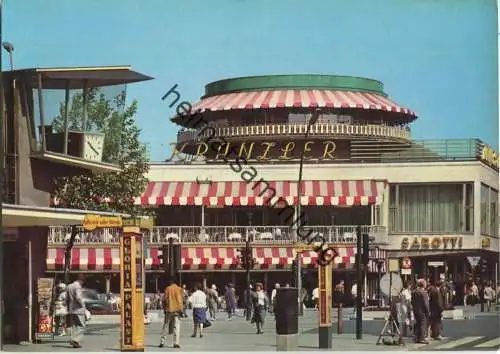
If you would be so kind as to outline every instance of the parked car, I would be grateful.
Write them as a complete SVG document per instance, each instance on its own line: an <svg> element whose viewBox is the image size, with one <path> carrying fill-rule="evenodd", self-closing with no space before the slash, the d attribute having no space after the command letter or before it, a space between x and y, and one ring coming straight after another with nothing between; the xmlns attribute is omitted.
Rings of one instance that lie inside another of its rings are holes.
<svg viewBox="0 0 500 354"><path fill-rule="evenodd" d="M112 314L112 307L110 303L106 301L106 297L98 293L95 289L82 288L82 296L84 300L87 310L91 312L91 314Z"/></svg>

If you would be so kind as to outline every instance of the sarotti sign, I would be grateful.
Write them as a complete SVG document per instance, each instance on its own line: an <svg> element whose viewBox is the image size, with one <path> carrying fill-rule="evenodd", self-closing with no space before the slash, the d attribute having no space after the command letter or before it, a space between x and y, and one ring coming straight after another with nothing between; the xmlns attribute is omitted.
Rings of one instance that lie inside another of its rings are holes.
<svg viewBox="0 0 500 354"><path fill-rule="evenodd" d="M401 249L404 250L458 250L462 249L463 245L463 236L435 236L431 237L419 236L414 236L412 237L403 237L401 240Z"/></svg>

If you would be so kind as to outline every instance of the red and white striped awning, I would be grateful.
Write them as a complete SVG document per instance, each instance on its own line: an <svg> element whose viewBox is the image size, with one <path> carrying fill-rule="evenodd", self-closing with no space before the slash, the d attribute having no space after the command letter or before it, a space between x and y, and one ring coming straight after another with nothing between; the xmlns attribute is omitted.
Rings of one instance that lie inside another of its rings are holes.
<svg viewBox="0 0 500 354"><path fill-rule="evenodd" d="M182 269L187 271L208 270L242 270L239 263L237 247L183 247L181 253ZM120 258L118 247L92 248L74 247L72 250L70 270L85 272L119 272ZM289 270L296 255L294 247L261 247L253 247L253 256L255 260L255 270ZM339 269L352 268L355 263L356 248L351 247L336 247L338 255L333 261L333 269ZM63 271L64 263L64 248L48 248L46 263L48 272L56 272ZM162 253L161 248L149 247L145 253L145 269L150 271L160 270L161 262L159 257ZM370 255L369 272L377 272L376 259L386 259L385 250L378 250L372 249ZM302 252L302 262L305 268L313 268L317 266L317 254L313 251ZM381 271L385 273L385 262Z"/></svg>
<svg viewBox="0 0 500 354"><path fill-rule="evenodd" d="M139 205L195 205L218 206L251 206L274 205L284 200L290 205L296 205L298 200L296 182L284 181L269 181L267 191L265 183L247 183L243 181L235 182L214 182L210 184L200 184L196 182L150 182L146 190L141 197L136 198L135 203ZM301 205L340 205L344 206L381 204L383 192L386 185L386 181L362 180L355 181L302 181L302 190Z"/></svg>
<svg viewBox="0 0 500 354"><path fill-rule="evenodd" d="M110 271L113 272L119 272L120 268L120 249L117 247L97 248L91 247L93 248L73 247L71 255L71 261L70 270L75 271L102 272ZM46 263L48 271L64 271L64 258L65 248L48 248Z"/></svg>
<svg viewBox="0 0 500 354"><path fill-rule="evenodd" d="M308 90L277 90L249 91L219 95L205 98L193 105L192 111L219 111L239 109L294 108L320 108L324 107L331 108L353 108L394 112L415 116L415 113L383 95L367 92L342 91L328 90L319 90L312 89Z"/></svg>

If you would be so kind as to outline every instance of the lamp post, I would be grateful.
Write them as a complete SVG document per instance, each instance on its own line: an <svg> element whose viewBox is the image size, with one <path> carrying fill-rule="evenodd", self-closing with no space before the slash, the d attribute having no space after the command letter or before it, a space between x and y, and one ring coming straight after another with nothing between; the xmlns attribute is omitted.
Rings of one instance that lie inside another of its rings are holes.
<svg viewBox="0 0 500 354"><path fill-rule="evenodd" d="M297 186L297 203L296 212L297 216L296 223L295 242L298 243L299 241L298 229L299 229L301 221L301 200L302 190L301 186L302 178L305 149L303 148L301 152L299 166L299 172ZM296 282L298 290L298 312L299 316L303 316L302 291L302 275L301 252L297 252L297 280ZM312 114L309 119L303 141L305 146L307 141L310 131L311 126L315 124L319 117L320 113L320 109L316 109Z"/></svg>
<svg viewBox="0 0 500 354"><path fill-rule="evenodd" d="M13 68L13 58L14 46L9 42L2 42L2 46L9 54L10 69L12 72Z"/></svg>
<svg viewBox="0 0 500 354"><path fill-rule="evenodd" d="M377 270L378 274L377 291L377 308L380 308L381 306L381 285L380 287L381 279L381 272L384 260L384 259L377 258ZM375 247L376 249L376 253L378 256L379 252L379 247Z"/></svg>

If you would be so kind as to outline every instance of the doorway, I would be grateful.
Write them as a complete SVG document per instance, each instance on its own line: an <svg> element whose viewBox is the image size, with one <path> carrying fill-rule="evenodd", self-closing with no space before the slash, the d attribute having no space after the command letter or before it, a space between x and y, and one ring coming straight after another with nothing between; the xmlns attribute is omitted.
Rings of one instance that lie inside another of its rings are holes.
<svg viewBox="0 0 500 354"><path fill-rule="evenodd" d="M29 306L28 261L28 244L19 240L15 242L4 242L3 269L3 282L2 286L4 299L3 318L4 329L3 334L4 344L17 344L23 341L30 341L29 326Z"/></svg>

